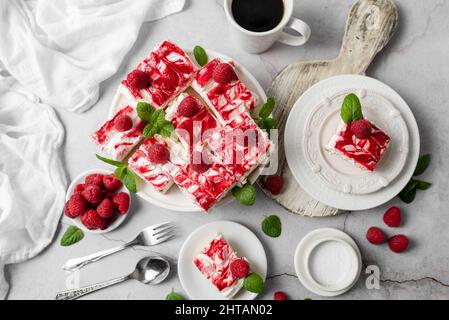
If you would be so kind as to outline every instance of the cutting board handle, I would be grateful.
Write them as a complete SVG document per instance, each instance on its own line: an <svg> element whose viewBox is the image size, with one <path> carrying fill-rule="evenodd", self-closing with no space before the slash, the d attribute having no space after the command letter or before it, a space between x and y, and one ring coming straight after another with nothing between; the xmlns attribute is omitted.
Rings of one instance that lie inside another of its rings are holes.
<svg viewBox="0 0 449 320"><path fill-rule="evenodd" d="M347 22L340 53L337 59L342 68L341 73L352 74L363 74L378 52L388 43L394 32L397 24L398 16L397 8L392 0L358 0L352 7Z"/></svg>

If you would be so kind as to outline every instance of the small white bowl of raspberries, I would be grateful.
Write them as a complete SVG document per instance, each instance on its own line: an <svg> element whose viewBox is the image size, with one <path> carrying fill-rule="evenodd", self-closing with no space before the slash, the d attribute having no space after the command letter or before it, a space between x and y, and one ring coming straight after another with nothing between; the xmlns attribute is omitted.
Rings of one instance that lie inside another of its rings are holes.
<svg viewBox="0 0 449 320"><path fill-rule="evenodd" d="M130 206L130 193L114 175L112 171L101 169L95 169L84 172L72 181L67 191L64 212L65 216L71 220L78 227L87 232L100 234L114 230L124 221L128 213Z"/></svg>

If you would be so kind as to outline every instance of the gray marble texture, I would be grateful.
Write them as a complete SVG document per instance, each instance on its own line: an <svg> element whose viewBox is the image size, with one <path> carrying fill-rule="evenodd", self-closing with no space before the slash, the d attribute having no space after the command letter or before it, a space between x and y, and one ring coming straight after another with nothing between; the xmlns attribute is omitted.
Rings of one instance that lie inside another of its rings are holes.
<svg viewBox="0 0 449 320"><path fill-rule="evenodd" d="M118 229L105 235L87 235L83 241L65 249L58 244L67 225L62 222L52 244L36 258L21 264L9 265L6 269L11 286L8 299L53 299L57 291L65 289L68 275L60 268L67 259L84 255L116 245L128 240L144 226L168 220L176 221L180 228L178 237L153 249L138 248L130 249L84 268L79 275L80 284L85 285L123 275L132 270L137 260L153 250L166 254L175 262L180 248L186 236L199 226L212 221L223 220L237 221L253 230L264 245L268 258L268 277L262 299L272 299L275 291L284 290L291 299L321 299L307 290L297 280L293 265L293 255L297 244L306 233L320 227L333 227L343 230L355 239L360 247L365 265L377 265L380 269L380 289L367 289L365 285L366 276L363 272L357 286L337 299L449 299L449 289L449 143L448 109L449 99L449 22L449 0L396 0L399 11L399 25L394 38L375 60L366 73L395 88L409 104L415 115L420 129L422 151L433 155L433 162L423 177L434 184L430 190L418 194L414 203L406 205L396 199L376 209L360 212L346 213L335 217L314 219L293 215L272 202L259 192L254 207L246 207L233 203L218 209L210 215L198 213L179 213L159 208L135 198L133 211L125 224ZM67 173L71 179L85 170L104 166L95 159L96 147L89 141L89 134L100 125L105 118L116 87L129 70L157 43L164 39L170 39L183 46L190 47L198 44L231 56L247 67L265 88L269 87L271 79L286 65L298 60L332 58L338 54L347 14L354 0L295 0L295 15L309 23L312 29L312 37L307 45L297 48L279 45L260 55L246 54L233 45L229 38L225 17L221 7L211 0L192 0L183 12L160 21L144 25L134 46L115 75L102 84L100 101L84 115L57 111L67 130L63 152ZM175 273L162 285L153 287L130 281L88 296L91 299L163 299L171 289L184 293ZM382 226L389 234L402 233L410 236L411 246L407 252L401 255L390 252L386 245L374 246L365 241L366 230L373 225ZM277 214L283 221L283 233L277 240L265 236L260 229L260 223L267 214ZM402 207L404 224L396 230L385 227L382 221L383 212L392 204Z"/></svg>

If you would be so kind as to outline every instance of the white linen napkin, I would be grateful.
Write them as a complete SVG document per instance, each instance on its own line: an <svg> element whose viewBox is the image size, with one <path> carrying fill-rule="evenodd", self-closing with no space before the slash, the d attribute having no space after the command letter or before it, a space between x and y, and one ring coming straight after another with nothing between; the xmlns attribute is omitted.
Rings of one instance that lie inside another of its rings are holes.
<svg viewBox="0 0 449 320"><path fill-rule="evenodd" d="M24 261L36 255L52 241L63 208L66 184L63 168L59 154L59 149L63 141L64 131L51 106L77 112L85 111L97 101L99 94L99 83L115 73L124 57L136 40L141 24L145 21L155 20L183 9L186 0L39 0L28 2L21 0L0 0L0 198L0 299L6 296L8 288L3 272L3 265Z"/></svg>

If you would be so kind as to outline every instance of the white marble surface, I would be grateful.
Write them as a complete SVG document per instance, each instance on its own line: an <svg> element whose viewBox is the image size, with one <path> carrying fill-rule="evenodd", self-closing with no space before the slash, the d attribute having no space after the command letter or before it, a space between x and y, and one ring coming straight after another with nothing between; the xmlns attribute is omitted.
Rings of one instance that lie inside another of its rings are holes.
<svg viewBox="0 0 449 320"><path fill-rule="evenodd" d="M158 208L135 198L132 215L119 229L104 236L89 235L80 243L68 248L60 248L59 241L67 225L62 224L55 237L55 242L36 258L24 263L7 266L7 275L11 285L9 299L52 299L57 291L65 289L67 274L60 268L67 259L110 247L128 240L144 226L167 220L177 221L180 230L178 238L153 249L170 256L175 262L180 247L185 237L198 226L215 220L230 220L242 223L255 232L265 247L269 261L266 288L261 298L272 299L274 291L281 290L287 292L291 299L319 298L305 289L296 279L293 264L293 254L298 241L308 232L319 227L334 227L344 230L356 240L361 249L365 265L375 264L381 268L381 289L368 290L365 286L366 277L363 273L357 286L338 298L349 299L449 298L449 161L449 131L447 109L449 101L449 65L446 60L449 49L449 0L398 0L399 22L397 32L392 41L374 61L367 74L383 81L397 90L410 105L417 119L422 138L422 150L433 155L433 163L424 177L434 184L429 191L419 193L413 205L404 205L397 199L374 210L345 214L333 218L312 219L293 215L270 201L259 191L256 205L249 208L234 203L219 209L210 215L191 213L178 213ZM137 41L116 75L102 84L100 101L88 112L79 116L60 111L59 115L67 130L64 152L67 174L72 178L84 170L104 166L94 159L95 149L88 136L105 118L116 87L129 70L159 41L168 38L186 47L192 47L197 44L226 54L236 59L247 67L266 89L272 77L286 65L297 60L333 58L338 53L347 15L353 0L296 0L295 15L310 23L313 33L309 43L305 47L295 48L277 45L262 55L244 54L229 41L223 11L213 0L192 0L184 12L161 21L144 25ZM386 246L372 246L365 239L366 230L373 225L383 226L382 215L386 207L399 204L403 210L404 222L402 228L395 230L385 228L391 235L395 232L407 234L411 240L410 250L400 255L390 252ZM152 250L141 248L130 249L82 269L79 284L84 285L122 275L133 269L135 262ZM184 293L174 273L165 283L155 287L148 286L132 281L89 295L90 299L162 299L172 289ZM270 239L260 231L260 222L266 214L278 214L282 220L284 229L280 238Z"/></svg>

